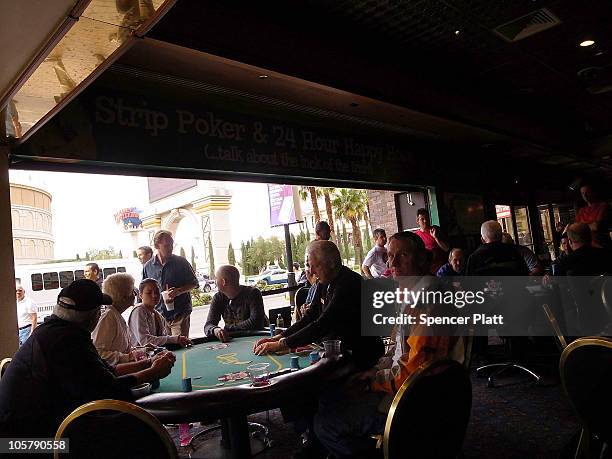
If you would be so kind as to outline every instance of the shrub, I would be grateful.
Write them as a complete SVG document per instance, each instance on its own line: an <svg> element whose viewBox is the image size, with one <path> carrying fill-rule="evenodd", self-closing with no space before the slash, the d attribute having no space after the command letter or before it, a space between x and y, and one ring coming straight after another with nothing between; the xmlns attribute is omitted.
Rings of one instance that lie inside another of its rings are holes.
<svg viewBox="0 0 612 459"><path fill-rule="evenodd" d="M208 304L212 301L212 297L210 294L201 292L199 289L196 289L191 291L192 301L192 305L193 307L197 307L202 306Z"/></svg>

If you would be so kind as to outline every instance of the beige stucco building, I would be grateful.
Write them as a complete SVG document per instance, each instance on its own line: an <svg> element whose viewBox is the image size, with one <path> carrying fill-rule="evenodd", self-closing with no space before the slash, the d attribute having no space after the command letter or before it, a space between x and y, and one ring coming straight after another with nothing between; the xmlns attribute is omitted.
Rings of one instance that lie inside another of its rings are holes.
<svg viewBox="0 0 612 459"><path fill-rule="evenodd" d="M51 195L44 190L30 186L11 183L10 190L14 259L16 265L31 264L54 260L54 239L52 230Z"/></svg>

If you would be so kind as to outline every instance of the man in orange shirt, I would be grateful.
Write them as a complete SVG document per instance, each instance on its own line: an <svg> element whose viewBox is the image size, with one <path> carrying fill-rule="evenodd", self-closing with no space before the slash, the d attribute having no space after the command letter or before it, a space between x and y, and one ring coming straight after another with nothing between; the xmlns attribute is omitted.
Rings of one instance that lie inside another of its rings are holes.
<svg viewBox="0 0 612 459"><path fill-rule="evenodd" d="M339 390L322 398L319 410L315 418L315 432L322 444L336 457L357 455L367 449L371 443L369 439L370 435L382 432L390 404L396 392L406 379L423 364L442 358L454 358L463 361L463 341L450 329L425 330L423 325L396 326L394 338L396 346L370 370L355 375ZM429 256L422 240L414 233L407 231L391 235L388 248L389 264L394 278L402 290L424 291L444 289L444 284L429 274ZM430 314L453 314L453 308L442 305L399 304L400 311L409 314L420 314L426 311Z"/></svg>

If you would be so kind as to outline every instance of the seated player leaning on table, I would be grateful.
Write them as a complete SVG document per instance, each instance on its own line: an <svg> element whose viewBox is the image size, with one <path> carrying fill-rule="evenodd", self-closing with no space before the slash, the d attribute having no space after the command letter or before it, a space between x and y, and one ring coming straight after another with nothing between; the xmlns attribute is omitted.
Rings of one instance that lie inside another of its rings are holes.
<svg viewBox="0 0 612 459"><path fill-rule="evenodd" d="M85 279L80 279L61 290L54 311L17 352L2 378L0 386L0 437L53 437L62 420L77 407L89 401L107 399L134 400L129 388L139 384L163 378L169 374L175 360L174 354L165 351L150 359L110 366L99 355L91 339L91 334L100 316L100 307L104 304L112 304L112 299L101 292L95 282Z"/></svg>
<svg viewBox="0 0 612 459"><path fill-rule="evenodd" d="M215 337L224 343L230 339L230 332L249 330L260 330L269 325L264 309L262 296L260 291L253 287L239 285L240 275L238 269L230 265L223 265L218 268L215 274L218 291L213 297L207 319L204 328L204 332L207 337ZM223 329L218 325L222 316L225 324Z"/></svg>
<svg viewBox="0 0 612 459"><path fill-rule="evenodd" d="M136 343L121 313L134 304L134 280L131 275L124 273L117 273L109 276L105 279L102 288L103 292L113 299L112 304L106 308L92 333L92 340L101 357L111 365L128 362L136 360L133 349Z"/></svg>
<svg viewBox="0 0 612 459"><path fill-rule="evenodd" d="M150 278L142 280L139 286L139 295L143 302L136 305L132 311L129 318L129 327L136 343L142 346L148 345L161 346L168 344L177 344L184 347L192 344L188 337L182 336L170 335L170 328L164 317L154 308L159 302L161 295L161 290L157 280Z"/></svg>
<svg viewBox="0 0 612 459"><path fill-rule="evenodd" d="M261 339L254 345L254 352L258 355L274 352L288 352L292 349L328 339L338 339L342 341L342 349L351 351L354 362L359 368L367 368L374 364L383 353L384 347L379 337L361 337L361 276L343 265L337 245L330 241L313 241L308 245L309 264L311 272L317 277L320 284L327 285L326 293L321 292L321 311L311 307L302 319L275 337Z"/></svg>
<svg viewBox="0 0 612 459"><path fill-rule="evenodd" d="M422 364L443 358L454 358L462 362L464 354L462 338L454 336L455 330L444 326L426 329L424 325L407 326L396 326L394 340L396 344L378 364L366 372L359 373L350 378L345 385L323 395L314 422L315 432L319 440L335 458L363 454L371 445L370 435L383 432L388 410L394 395L408 377ZM389 262L393 276L400 288L417 291L437 291L445 289L443 281L430 275L430 256L421 239L412 232L408 231L394 234L390 239L388 248ZM397 305L404 313L444 315L454 314L455 308L451 305L416 304L413 309L407 304Z"/></svg>

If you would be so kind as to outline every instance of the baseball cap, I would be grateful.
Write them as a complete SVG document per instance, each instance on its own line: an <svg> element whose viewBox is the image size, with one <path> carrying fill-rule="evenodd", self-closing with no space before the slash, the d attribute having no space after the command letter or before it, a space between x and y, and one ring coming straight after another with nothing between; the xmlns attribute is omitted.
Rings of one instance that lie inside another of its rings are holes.
<svg viewBox="0 0 612 459"><path fill-rule="evenodd" d="M103 293L97 284L93 281L86 279L78 279L73 282L61 290L57 300L59 305L65 308L80 311L87 311L92 310L102 305L112 305L112 298L108 295Z"/></svg>

